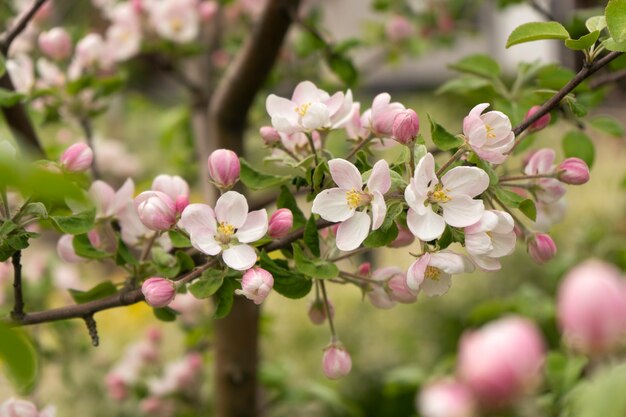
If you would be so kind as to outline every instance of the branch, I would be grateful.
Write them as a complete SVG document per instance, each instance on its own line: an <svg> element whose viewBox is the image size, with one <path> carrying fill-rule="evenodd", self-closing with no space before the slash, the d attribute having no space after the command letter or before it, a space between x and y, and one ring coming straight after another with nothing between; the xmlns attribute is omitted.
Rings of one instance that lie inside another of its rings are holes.
<svg viewBox="0 0 626 417"><path fill-rule="evenodd" d="M47 0L36 0L32 5L30 9L17 18L17 23L0 35L0 53L7 57L11 45L15 38L17 38L24 30L35 15Z"/></svg>
<svg viewBox="0 0 626 417"><path fill-rule="evenodd" d="M546 20L551 21L558 21L554 15L549 10L545 8L536 0L529 0L529 4L531 5L533 9L542 15Z"/></svg>
<svg viewBox="0 0 626 417"><path fill-rule="evenodd" d="M626 78L626 68L618 71L608 73L597 77L593 79L590 83L590 89L596 89L608 84L619 81Z"/></svg>
<svg viewBox="0 0 626 417"><path fill-rule="evenodd" d="M22 288L22 278L21 255L21 251L18 251L13 254L12 258L12 262L14 271L14 280L13 284L14 290L14 307L11 313L11 319L20 321L25 315L24 310L24 304Z"/></svg>

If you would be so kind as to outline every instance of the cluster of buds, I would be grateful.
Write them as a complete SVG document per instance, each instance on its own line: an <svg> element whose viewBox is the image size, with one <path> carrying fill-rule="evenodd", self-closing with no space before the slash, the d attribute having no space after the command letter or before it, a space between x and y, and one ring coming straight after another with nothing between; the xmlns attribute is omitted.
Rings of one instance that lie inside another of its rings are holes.
<svg viewBox="0 0 626 417"><path fill-rule="evenodd" d="M13 398L9 398L0 405L0 416L7 417L57 417L56 408L53 406L48 406L39 411L36 405L29 401Z"/></svg>

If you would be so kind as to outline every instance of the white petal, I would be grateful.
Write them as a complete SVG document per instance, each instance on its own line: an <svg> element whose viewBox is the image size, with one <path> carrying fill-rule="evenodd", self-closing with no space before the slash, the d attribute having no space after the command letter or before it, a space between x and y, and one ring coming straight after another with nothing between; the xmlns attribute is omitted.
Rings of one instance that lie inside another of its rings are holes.
<svg viewBox="0 0 626 417"><path fill-rule="evenodd" d="M508 233L514 229L514 221L512 217L509 213L497 210L488 211L494 214L497 219L497 224L492 228L493 232L498 233Z"/></svg>
<svg viewBox="0 0 626 417"><path fill-rule="evenodd" d="M135 188L134 183L132 179L128 178L116 193L112 205L111 209L113 215L117 215L126 208L128 202L133 199L134 189Z"/></svg>
<svg viewBox="0 0 626 417"><path fill-rule="evenodd" d="M361 190L363 185L361 175L358 169L351 162L338 158L329 161L329 165L331 176L337 185L341 188L347 190Z"/></svg>
<svg viewBox="0 0 626 417"><path fill-rule="evenodd" d="M465 240L465 245L468 252L472 255L485 255L490 253L493 249L492 241L485 231L480 233L472 233L470 234L466 233Z"/></svg>
<svg viewBox="0 0 626 417"><path fill-rule="evenodd" d="M340 224L337 231L336 242L338 248L343 251L349 251L358 248L367 236L370 230L370 218L368 214L364 212L355 212L354 216Z"/></svg>
<svg viewBox="0 0 626 417"><path fill-rule="evenodd" d="M441 180L443 186L449 196L466 195L474 197L485 191L489 185L489 177L482 169L474 167L455 167L446 173Z"/></svg>
<svg viewBox="0 0 626 417"><path fill-rule="evenodd" d="M355 209L351 208L348 204L346 191L339 188L334 188L322 191L315 197L311 211L316 214L319 214L323 219L334 222L344 221L352 217L355 212Z"/></svg>
<svg viewBox="0 0 626 417"><path fill-rule="evenodd" d="M473 271L474 267L473 265L465 256L448 251L439 251L431 254L429 265L439 269L448 274L456 274L469 272Z"/></svg>
<svg viewBox="0 0 626 417"><path fill-rule="evenodd" d="M498 259L483 255L470 255L471 259L481 270L488 271L496 271L501 269L501 265Z"/></svg>
<svg viewBox="0 0 626 417"><path fill-rule="evenodd" d="M469 113L468 115L471 116L480 116L484 110L488 108L491 105L488 103L480 103L472 108Z"/></svg>
<svg viewBox="0 0 626 417"><path fill-rule="evenodd" d="M228 191L221 196L217 201L215 208L215 212L218 222L225 222L236 228L240 228L245 223L248 212L248 204L246 198L240 193L233 191Z"/></svg>
<svg viewBox="0 0 626 417"><path fill-rule="evenodd" d="M451 200L445 203L441 203L443 210L443 218L446 223L454 227L466 227L472 225L480 220L484 212L484 206L482 200L474 200L469 197L464 195L460 195L452 198Z"/></svg>
<svg viewBox="0 0 626 417"><path fill-rule="evenodd" d="M375 164L373 168L370 176L367 182L367 187L370 192L376 191L385 194L390 188L391 184L391 180L388 163L384 159L379 161Z"/></svg>
<svg viewBox="0 0 626 417"><path fill-rule="evenodd" d="M243 226L240 227L235 234L239 241L243 243L250 243L259 240L266 234L268 227L268 219L266 209L261 209L249 213Z"/></svg>
<svg viewBox="0 0 626 417"><path fill-rule="evenodd" d="M256 263L257 257L255 250L250 245L242 244L228 248L222 253L222 257L225 263L231 268L237 270L246 270L251 268Z"/></svg>
<svg viewBox="0 0 626 417"><path fill-rule="evenodd" d="M190 240L193 246L200 251L204 253L212 256L216 255L221 252L221 247L219 243L214 239L214 233L207 228L203 229L199 229L194 233L190 235Z"/></svg>
<svg viewBox="0 0 626 417"><path fill-rule="evenodd" d="M424 214L420 215L415 210L411 209L408 210L407 219L407 225L412 233L421 240L426 242L440 237L445 229L445 223L443 218L434 212L429 206Z"/></svg>
<svg viewBox="0 0 626 417"><path fill-rule="evenodd" d="M407 272L407 284L408 288L414 291L419 291L422 284L425 278L425 272L427 267L430 260L430 253L426 253L421 256L415 261L411 264Z"/></svg>
<svg viewBox="0 0 626 417"><path fill-rule="evenodd" d="M190 204L184 209L179 223L181 227L191 234L195 234L199 230L208 229L212 235L216 233L216 221L214 212L212 208L205 204Z"/></svg>
<svg viewBox="0 0 626 417"><path fill-rule="evenodd" d="M515 231L511 231L507 233L492 233L492 241L493 249L489 255L492 257L499 257L506 256L513 252L516 244L516 236L514 232Z"/></svg>
<svg viewBox="0 0 626 417"><path fill-rule="evenodd" d="M373 192L373 198L371 203L372 213L372 230L377 230L383 223L386 215L387 209L384 198L381 193L377 192Z"/></svg>
<svg viewBox="0 0 626 417"><path fill-rule="evenodd" d="M415 172L413 178L415 181L416 190L420 192L423 190L428 190L432 191L435 185L439 182L436 176L435 169L435 164L433 156L431 153L427 153L424 157L422 157L416 167Z"/></svg>
<svg viewBox="0 0 626 417"><path fill-rule="evenodd" d="M301 81L295 88L292 97L292 101L298 105L308 103L319 101L319 90L315 84L310 81Z"/></svg>
<svg viewBox="0 0 626 417"><path fill-rule="evenodd" d="M270 93L266 100L266 109L268 113L272 118L276 117L280 118L284 118L292 124L296 124L298 120L298 114L295 112L296 104L289 100L275 95Z"/></svg>
<svg viewBox="0 0 626 417"><path fill-rule="evenodd" d="M320 103L313 103L307 110L302 119L302 125L305 129L310 130L320 129L321 128L330 126L330 116L328 108L324 104Z"/></svg>
<svg viewBox="0 0 626 417"><path fill-rule="evenodd" d="M465 232L466 234L486 233L484 232L493 231L497 227L499 219L497 214L492 210L485 210L480 220L476 223L472 225L465 228Z"/></svg>
<svg viewBox="0 0 626 417"><path fill-rule="evenodd" d="M421 286L421 290L430 297L435 296L439 296L444 295L448 291L451 286L451 275L446 273L441 272L437 280L431 279L425 279Z"/></svg>

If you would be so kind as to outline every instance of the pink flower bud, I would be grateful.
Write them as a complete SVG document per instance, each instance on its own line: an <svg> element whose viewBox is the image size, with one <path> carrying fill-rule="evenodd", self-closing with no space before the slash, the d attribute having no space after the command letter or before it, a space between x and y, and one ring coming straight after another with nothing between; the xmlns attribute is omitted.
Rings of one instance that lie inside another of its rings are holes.
<svg viewBox="0 0 626 417"><path fill-rule="evenodd" d="M225 149L219 149L211 153L208 159L208 168L210 177L217 186L222 189L229 189L239 180L240 170L240 163L238 157L233 151Z"/></svg>
<svg viewBox="0 0 626 417"><path fill-rule="evenodd" d="M471 392L466 386L458 382L451 380L442 380L428 385L421 390L418 399L418 408L421 416L426 417L471 417L476 415L476 404Z"/></svg>
<svg viewBox="0 0 626 417"><path fill-rule="evenodd" d="M176 199L175 203L175 207L176 211L178 214L182 214L183 210L189 205L189 200L187 196L183 195L179 195Z"/></svg>
<svg viewBox="0 0 626 417"><path fill-rule="evenodd" d="M578 158L572 157L564 160L557 168L558 176L557 178L564 183L572 185L579 185L587 183L590 177L589 168L585 162Z"/></svg>
<svg viewBox="0 0 626 417"><path fill-rule="evenodd" d="M135 208L142 223L148 228L155 231L163 231L171 229L174 225L176 221L177 212L175 203L167 194L157 191L146 191L138 195L134 201Z"/></svg>
<svg viewBox="0 0 626 417"><path fill-rule="evenodd" d="M67 148L60 157L60 163L64 166L67 171L76 172L80 172L89 169L93 161L94 155L92 149L87 145L83 143L76 143Z"/></svg>
<svg viewBox="0 0 626 417"><path fill-rule="evenodd" d="M34 404L30 402L25 400L21 400L13 398L9 398L8 400L1 404L0 409L0 416L5 417L38 417L39 415L37 408Z"/></svg>
<svg viewBox="0 0 626 417"><path fill-rule="evenodd" d="M316 325L320 325L324 323L327 319L327 315L326 306L323 300L316 300L309 305L308 316L311 322ZM334 317L334 308L332 304L329 299L329 306L331 317Z"/></svg>
<svg viewBox="0 0 626 417"><path fill-rule="evenodd" d="M161 329L161 328L154 326L149 328L146 334L147 339L153 344L157 344L160 343L163 337L163 333Z"/></svg>
<svg viewBox="0 0 626 417"><path fill-rule="evenodd" d="M536 233L527 243L527 251L536 263L541 264L546 263L556 255L557 251L556 244L550 236L544 233Z"/></svg>
<svg viewBox="0 0 626 417"><path fill-rule="evenodd" d="M273 276L267 271L259 267L255 267L247 270L243 275L241 283L242 289L236 289L234 293L242 295L251 300L257 305L262 303L268 295L273 287L274 281Z"/></svg>
<svg viewBox="0 0 626 417"><path fill-rule="evenodd" d="M280 142L280 136L278 132L271 126L262 126L259 131L261 136L263 140L266 145L271 146L279 142Z"/></svg>
<svg viewBox="0 0 626 417"><path fill-rule="evenodd" d="M371 271L371 263L367 262L364 262L358 266L358 272L357 270L358 275L365 276L366 276L370 275Z"/></svg>
<svg viewBox="0 0 626 417"><path fill-rule="evenodd" d="M159 175L153 180L151 190L154 191L159 191L164 193L168 195L172 200L176 200L180 196L184 196L189 197L190 192L189 190L189 186L183 178L179 176L173 176L163 174Z"/></svg>
<svg viewBox="0 0 626 417"><path fill-rule="evenodd" d="M175 411L175 406L172 400L161 398L157 396L149 396L151 397L144 398L139 404L140 411L145 415L148 415L156 417L170 417L174 415Z"/></svg>
<svg viewBox="0 0 626 417"><path fill-rule="evenodd" d="M540 332L532 322L524 318L513 316L494 321L475 331L466 332L461 339L457 367L457 374L460 378L472 391L481 404L487 408L496 408L510 405L539 382L544 359L544 345Z"/></svg>
<svg viewBox="0 0 626 417"><path fill-rule="evenodd" d="M219 9L219 4L215 1L202 1L198 6L198 10L200 17L203 22L210 22L216 15Z"/></svg>
<svg viewBox="0 0 626 417"><path fill-rule="evenodd" d="M281 208L273 213L269 220L268 235L273 238L281 238L287 235L293 226L293 215L290 210L285 208Z"/></svg>
<svg viewBox="0 0 626 417"><path fill-rule="evenodd" d="M401 15L393 15L387 22L385 26L385 32L388 38L393 42L398 42L409 38L413 35L414 31L413 27L407 18Z"/></svg>
<svg viewBox="0 0 626 417"><path fill-rule="evenodd" d="M590 355L609 353L623 341L626 334L626 294L624 282L620 276L620 271L611 265L597 260L588 260L572 269L566 276L558 291L557 304L557 316L567 344L577 350Z"/></svg>
<svg viewBox="0 0 626 417"><path fill-rule="evenodd" d="M413 143L419 131L419 120L417 114L411 109L406 109L396 115L393 122L392 135L395 140L402 144L407 145Z"/></svg>
<svg viewBox="0 0 626 417"><path fill-rule="evenodd" d="M69 57L71 53L72 45L71 39L67 32L62 28L56 27L46 32L42 32L39 36L38 41L39 47L44 54L53 59L60 60Z"/></svg>
<svg viewBox="0 0 626 417"><path fill-rule="evenodd" d="M76 263L85 261L85 259L77 255L74 249L73 245L73 241L74 235L66 234L61 237L57 243L57 253L62 260L69 263ZM88 232L88 238L92 246L97 248L101 245L101 240L98 233L95 229Z"/></svg>
<svg viewBox="0 0 626 417"><path fill-rule="evenodd" d="M413 234L408 228L398 225L398 235L394 241L389 244L389 246L395 248L404 247L409 245L414 242L415 238Z"/></svg>
<svg viewBox="0 0 626 417"><path fill-rule="evenodd" d="M551 122L551 117L550 113L547 113L530 125L530 130L534 131L538 131L543 129ZM526 119L530 118L533 115L541 108L537 105L530 108L526 115Z"/></svg>
<svg viewBox="0 0 626 417"><path fill-rule="evenodd" d="M325 348L322 361L324 374L330 379L339 379L349 374L351 370L352 364L351 358L349 354L341 344L337 343L333 343Z"/></svg>
<svg viewBox="0 0 626 417"><path fill-rule="evenodd" d="M119 375L115 373L109 373L106 377L105 381L107 388L108 394L111 399L118 401L124 400L129 394L127 385L123 378Z"/></svg>
<svg viewBox="0 0 626 417"><path fill-rule="evenodd" d="M142 286L142 293L144 294L146 301L150 306L158 308L164 307L174 300L176 294L176 290L173 282L167 279L156 277L152 277L145 281Z"/></svg>

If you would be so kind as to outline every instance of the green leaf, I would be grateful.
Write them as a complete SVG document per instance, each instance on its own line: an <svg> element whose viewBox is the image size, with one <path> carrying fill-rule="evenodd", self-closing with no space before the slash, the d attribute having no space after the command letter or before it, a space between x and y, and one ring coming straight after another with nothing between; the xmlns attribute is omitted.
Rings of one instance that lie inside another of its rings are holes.
<svg viewBox="0 0 626 417"><path fill-rule="evenodd" d="M277 208L286 208L292 211L293 219L293 227L297 229L303 227L307 221L307 220L303 213L298 206L293 194L286 186L282 186L281 191L276 202Z"/></svg>
<svg viewBox="0 0 626 417"><path fill-rule="evenodd" d="M490 186L493 186L499 183L499 177L492 166L491 163L485 161L479 158L476 165L488 174Z"/></svg>
<svg viewBox="0 0 626 417"><path fill-rule="evenodd" d="M2 77L6 71L6 65L4 57L1 54L0 57L0 77Z"/></svg>
<svg viewBox="0 0 626 417"><path fill-rule="evenodd" d="M308 276L319 279L326 279L335 278L339 273L337 266L332 263L326 261L309 259L297 243L292 244L294 254L294 258L298 271Z"/></svg>
<svg viewBox="0 0 626 417"><path fill-rule="evenodd" d="M278 186L291 180L291 177L266 174L255 170L249 163L242 158L240 158L241 171L240 176L241 181L249 188L253 190L258 190Z"/></svg>
<svg viewBox="0 0 626 417"><path fill-rule="evenodd" d="M526 200L525 198L511 191L506 190L502 188L496 188L495 193L497 198L504 204L508 207L518 208L522 202Z"/></svg>
<svg viewBox="0 0 626 417"><path fill-rule="evenodd" d="M395 223L392 223L390 227L386 229L380 228L370 233L363 243L364 246L371 248L386 246L392 242L397 238L399 231Z"/></svg>
<svg viewBox="0 0 626 417"><path fill-rule="evenodd" d="M436 146L440 149L445 151L453 149L463 145L464 141L450 133L447 130L437 123L428 115L429 120L431 129L431 136L432 140Z"/></svg>
<svg viewBox="0 0 626 417"><path fill-rule="evenodd" d="M526 217L527 217L533 221L536 221L537 211L534 201L529 199L526 199L520 203L518 207L520 211L526 215Z"/></svg>
<svg viewBox="0 0 626 417"><path fill-rule="evenodd" d="M32 202L23 207L20 211L20 217L27 215L33 216L40 219L48 219L48 213L46 208L44 204L40 202Z"/></svg>
<svg viewBox="0 0 626 417"><path fill-rule="evenodd" d="M87 234L81 234L73 236L72 245L75 252L78 256L83 257L89 259L103 259L111 256L110 254L95 248L91 243L89 239Z"/></svg>
<svg viewBox="0 0 626 417"><path fill-rule="evenodd" d="M160 276L167 278L172 278L176 276L180 271L180 266L176 257L170 254L161 248L159 247L154 247L152 250L152 258L154 261L155 266Z"/></svg>
<svg viewBox="0 0 626 417"><path fill-rule="evenodd" d="M218 319L226 317L231 311L234 299L234 291L239 287L239 283L234 279L228 278L224 280L222 285L216 293L215 296L215 301L216 307L213 318Z"/></svg>
<svg viewBox="0 0 626 417"><path fill-rule="evenodd" d="M280 294L288 298L297 299L304 297L309 293L312 287L312 280L299 273L291 270L285 262L284 267L279 265L278 261L273 260L263 251L260 256L260 266L265 269L273 275L274 279L274 284L273 289Z"/></svg>
<svg viewBox="0 0 626 417"><path fill-rule="evenodd" d="M297 55L302 58L310 55L317 51L323 50L326 46L326 43L318 37L308 31L301 31L298 36L294 43L294 48Z"/></svg>
<svg viewBox="0 0 626 417"><path fill-rule="evenodd" d="M602 44L607 50L611 51L622 52L626 52L626 41L618 42L611 38L609 38L605 40Z"/></svg>
<svg viewBox="0 0 626 417"><path fill-rule="evenodd" d="M176 320L177 316L179 313L175 310L169 307L165 307L161 308L153 308L153 313L156 318L161 321L166 322L171 322Z"/></svg>
<svg viewBox="0 0 626 417"><path fill-rule="evenodd" d="M9 219L10 220L5 220L0 227L0 236L6 236L19 227L16 223Z"/></svg>
<svg viewBox="0 0 626 417"><path fill-rule="evenodd" d="M29 240L34 234L27 232L22 229L22 231L9 235L7 239L7 242L13 249L18 250L26 249L29 245Z"/></svg>
<svg viewBox="0 0 626 417"><path fill-rule="evenodd" d="M308 248L314 256L318 257L320 256L319 235L318 230L315 219L312 214L306 224L303 237L303 241Z"/></svg>
<svg viewBox="0 0 626 417"><path fill-rule="evenodd" d="M613 117L605 115L601 115L603 116L598 116L591 119L590 123L592 127L617 138L624 137L625 133L624 127L622 123L617 119Z"/></svg>
<svg viewBox="0 0 626 417"><path fill-rule="evenodd" d="M488 78L496 78L500 76L501 72L499 64L489 56L482 54L473 54L475 55L470 55L463 58L459 61L449 66L450 68L460 72L472 74Z"/></svg>
<svg viewBox="0 0 626 417"><path fill-rule="evenodd" d="M54 225L64 233L76 235L79 234L83 234L88 232L93 228L95 220L95 208L94 208L68 216L49 216Z"/></svg>
<svg viewBox="0 0 626 417"><path fill-rule="evenodd" d="M24 97L24 95L20 93L2 88L0 88L0 107L10 107L15 105L21 101Z"/></svg>
<svg viewBox="0 0 626 417"><path fill-rule="evenodd" d="M117 248L115 257L115 261L117 265L138 265L139 263L137 259L133 255L120 236L117 243Z"/></svg>
<svg viewBox="0 0 626 417"><path fill-rule="evenodd" d="M590 33L583 36L576 40L572 39L565 39L565 46L570 49L575 50L585 50L591 47L598 40L600 33L599 31L594 31Z"/></svg>
<svg viewBox="0 0 626 417"><path fill-rule="evenodd" d="M197 280L188 286L189 292L195 297L199 299L207 298L215 294L223 284L225 276L225 271L217 269L209 269L202 274Z"/></svg>
<svg viewBox="0 0 626 417"><path fill-rule="evenodd" d="M115 285L110 281L106 281L99 284L87 291L83 291L71 289L68 290L72 298L76 303L80 304L100 299L117 293L117 289Z"/></svg>
<svg viewBox="0 0 626 417"><path fill-rule="evenodd" d="M508 48L514 45L538 40L557 39L565 40L571 38L568 32L559 22L533 22L523 24L514 29L507 41L506 48Z"/></svg>
<svg viewBox="0 0 626 417"><path fill-rule="evenodd" d="M38 360L36 352L32 344L23 331L16 328L12 328L1 322L0 323L0 357L6 374L19 392L26 393L34 387L38 372Z"/></svg>
<svg viewBox="0 0 626 417"><path fill-rule="evenodd" d="M592 167L595 156L595 151L593 143L589 137L584 133L580 131L569 131L563 138L562 145L564 153L566 157L576 157L581 159L586 162L589 167Z"/></svg>
<svg viewBox="0 0 626 417"><path fill-rule="evenodd" d="M437 89L435 93L439 95L440 94L450 93L460 95L467 95L475 93L478 90L488 88L493 88L491 82L485 79L470 75L465 75L463 76L457 77L447 81Z"/></svg>
<svg viewBox="0 0 626 417"><path fill-rule="evenodd" d="M179 231L175 230L170 230L169 232L168 230L168 235L171 241L173 246L176 248L186 248L191 247L191 243L189 239L186 235Z"/></svg>
<svg viewBox="0 0 626 417"><path fill-rule="evenodd" d="M626 41L626 0L609 0L605 10L605 14L607 26L612 38L618 43Z"/></svg>
<svg viewBox="0 0 626 417"><path fill-rule="evenodd" d="M183 250L178 250L175 254L176 259L180 269L179 273L186 272L192 270L195 266L193 258Z"/></svg>
<svg viewBox="0 0 626 417"><path fill-rule="evenodd" d="M319 192L323 186L324 181L327 176L326 174L329 173L329 169L328 165L326 161L323 161L315 168L312 179L313 185L313 189L317 192Z"/></svg>
<svg viewBox="0 0 626 417"><path fill-rule="evenodd" d="M355 84L358 78L358 72L351 59L342 54L334 53L327 56L327 61L330 68L338 77L341 81L349 86L351 86Z"/></svg>
<svg viewBox="0 0 626 417"><path fill-rule="evenodd" d="M560 352L553 351L548 353L546 360L545 367L546 378L551 390L560 395L567 393L576 384L589 360L582 356L575 356L569 357Z"/></svg>
<svg viewBox="0 0 626 417"><path fill-rule="evenodd" d="M605 16L601 15L597 16L595 16L591 17L586 20L585 25L589 32L600 31L607 27L607 24Z"/></svg>

